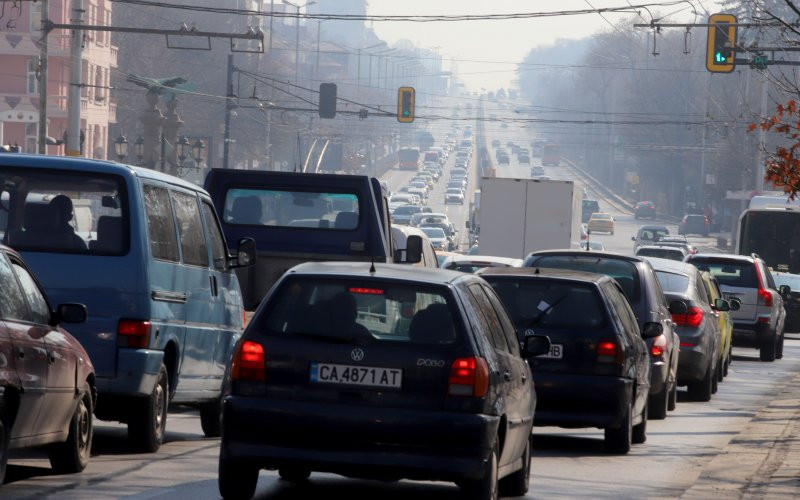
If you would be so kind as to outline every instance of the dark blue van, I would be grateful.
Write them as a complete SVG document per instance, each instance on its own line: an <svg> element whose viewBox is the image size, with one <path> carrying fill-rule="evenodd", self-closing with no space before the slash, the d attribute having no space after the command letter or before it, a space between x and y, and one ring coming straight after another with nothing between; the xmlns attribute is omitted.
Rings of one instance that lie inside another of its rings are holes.
<svg viewBox="0 0 800 500"><path fill-rule="evenodd" d="M204 190L180 179L154 171L103 161L49 156L0 154L0 241L22 253L55 303L76 302L87 305L88 321L72 326L71 333L83 344L96 368L98 396L95 413L99 419L125 421L132 444L142 451L156 451L162 442L169 402L199 406L202 426L207 436L220 434L220 399L232 349L243 328L243 302L234 267L251 264L256 255L252 240L240 241L240 255L231 258L211 200Z"/></svg>

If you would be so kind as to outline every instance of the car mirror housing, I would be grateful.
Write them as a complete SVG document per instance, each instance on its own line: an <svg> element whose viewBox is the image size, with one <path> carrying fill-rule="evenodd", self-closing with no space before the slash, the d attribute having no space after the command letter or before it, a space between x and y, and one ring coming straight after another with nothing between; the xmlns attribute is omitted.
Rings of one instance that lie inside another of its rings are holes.
<svg viewBox="0 0 800 500"><path fill-rule="evenodd" d="M686 303L682 301L677 300L673 301L669 304L669 312L674 315L683 315L688 314L688 307Z"/></svg>
<svg viewBox="0 0 800 500"><path fill-rule="evenodd" d="M549 352L551 344L549 337L542 335L533 335L525 337L523 345L523 350L526 356L538 356Z"/></svg>
<svg viewBox="0 0 800 500"><path fill-rule="evenodd" d="M256 244L254 239L248 237L246 238L241 238L238 243L237 255L232 261L230 267L246 267L254 265L256 262Z"/></svg>
<svg viewBox="0 0 800 500"><path fill-rule="evenodd" d="M631 238L632 239L630 240L635 242L636 241L636 237L634 236L632 236Z"/></svg>
<svg viewBox="0 0 800 500"><path fill-rule="evenodd" d="M406 245L406 258L404 262L411 264L418 263L422 260L423 246L421 237L417 235L411 235L407 238Z"/></svg>
<svg viewBox="0 0 800 500"><path fill-rule="evenodd" d="M786 299L786 298L790 297L791 289L789 285L781 285L779 288L779 292L782 297L782 298Z"/></svg>
<svg viewBox="0 0 800 500"><path fill-rule="evenodd" d="M63 303L65 304L60 304L55 312L52 316L51 322L54 326L61 323L82 323L86 321L87 315L87 310L85 305L76 303Z"/></svg>
<svg viewBox="0 0 800 500"><path fill-rule="evenodd" d="M726 312L731 310L730 304L726 300L721 298L718 298L714 300L714 309L718 311Z"/></svg>
<svg viewBox="0 0 800 500"><path fill-rule="evenodd" d="M641 334L642 338L647 339L654 338L659 336L663 334L663 327L661 323L657 322L648 322L643 325Z"/></svg>

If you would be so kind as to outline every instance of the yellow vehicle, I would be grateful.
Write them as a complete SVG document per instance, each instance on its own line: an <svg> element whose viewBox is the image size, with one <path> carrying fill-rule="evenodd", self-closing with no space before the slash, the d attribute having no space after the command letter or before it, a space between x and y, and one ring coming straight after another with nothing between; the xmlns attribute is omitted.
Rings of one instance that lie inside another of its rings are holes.
<svg viewBox="0 0 800 500"><path fill-rule="evenodd" d="M588 223L588 229L592 232L606 232L612 235L614 234L615 218L608 213L596 212L591 214Z"/></svg>
<svg viewBox="0 0 800 500"><path fill-rule="evenodd" d="M708 295L709 302L712 306L714 312L718 319L719 327L721 334L719 345L719 357L717 375L718 381L722 381L725 376L727 376L732 354L732 340L733 322L729 310L721 310L713 307L717 299L725 299L717 281L710 273L703 271L701 273ZM731 311L739 308L738 298L728 303Z"/></svg>

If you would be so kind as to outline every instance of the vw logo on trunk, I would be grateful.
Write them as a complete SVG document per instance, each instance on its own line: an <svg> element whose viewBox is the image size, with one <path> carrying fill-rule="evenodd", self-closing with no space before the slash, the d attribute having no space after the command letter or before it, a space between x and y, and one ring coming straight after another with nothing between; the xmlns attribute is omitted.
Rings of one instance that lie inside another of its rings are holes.
<svg viewBox="0 0 800 500"><path fill-rule="evenodd" d="M351 359L354 361L361 361L363 360L365 355L364 351L360 348L356 348L351 351Z"/></svg>

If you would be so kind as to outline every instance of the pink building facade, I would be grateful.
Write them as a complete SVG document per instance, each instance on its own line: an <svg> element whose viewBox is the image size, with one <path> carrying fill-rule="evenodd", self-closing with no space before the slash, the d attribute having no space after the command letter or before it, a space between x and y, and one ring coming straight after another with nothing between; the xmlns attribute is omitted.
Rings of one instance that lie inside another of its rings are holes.
<svg viewBox="0 0 800 500"><path fill-rule="evenodd" d="M39 113L39 68L42 2L19 2L20 8L7 9L0 23L0 112L0 144L19 145L24 152L37 153ZM111 32L84 31L84 44L82 60L81 116L82 156L105 159L109 156L108 124L116 122L116 105L110 99L110 72L117 67L117 48L111 45ZM47 38L48 48L48 75L47 136L63 140L67 125L67 107L70 72L70 36L68 30L52 30ZM83 0L84 25L111 25L111 0ZM49 0L49 17L54 24L70 24L70 0ZM47 154L64 154L64 145L47 146Z"/></svg>

